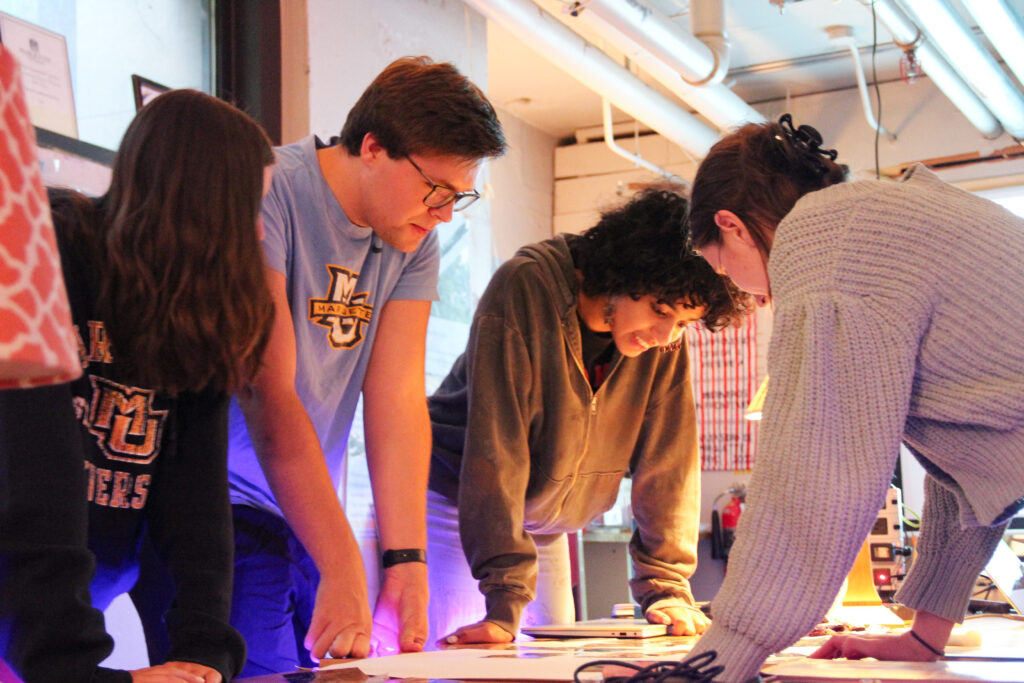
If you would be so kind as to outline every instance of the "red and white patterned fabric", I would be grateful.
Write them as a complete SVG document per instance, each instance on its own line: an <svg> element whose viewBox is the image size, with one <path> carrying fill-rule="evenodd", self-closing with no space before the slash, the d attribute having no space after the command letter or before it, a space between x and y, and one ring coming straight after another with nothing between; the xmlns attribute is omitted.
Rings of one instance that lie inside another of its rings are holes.
<svg viewBox="0 0 1024 683"><path fill-rule="evenodd" d="M757 422L744 419L744 413L758 386L756 332L755 316L750 316L742 327L710 332L701 325L693 326L687 333L691 364L703 470L744 470L752 468L757 446Z"/></svg>
<svg viewBox="0 0 1024 683"><path fill-rule="evenodd" d="M26 387L68 381L80 375L81 369L47 199L40 179L34 132L30 122L17 61L0 45L0 388Z"/></svg>

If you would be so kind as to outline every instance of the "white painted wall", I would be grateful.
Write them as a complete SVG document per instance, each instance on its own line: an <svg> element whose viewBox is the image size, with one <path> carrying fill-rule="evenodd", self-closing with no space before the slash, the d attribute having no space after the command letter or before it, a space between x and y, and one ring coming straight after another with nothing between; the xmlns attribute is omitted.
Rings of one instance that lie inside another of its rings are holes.
<svg viewBox="0 0 1024 683"><path fill-rule="evenodd" d="M550 238L553 234L554 152L557 139L527 124L506 110L498 109L499 114L509 147L505 156L491 163L491 187L487 189L493 195L491 217L493 248L492 256L496 265L510 258L520 246Z"/></svg>
<svg viewBox="0 0 1024 683"><path fill-rule="evenodd" d="M429 55L436 61L451 61L481 88L486 89L487 77L486 26L483 18L460 2L440 0L307 0L310 68L310 115L312 131L324 137L338 134L349 109L372 79L392 60L406 55Z"/></svg>

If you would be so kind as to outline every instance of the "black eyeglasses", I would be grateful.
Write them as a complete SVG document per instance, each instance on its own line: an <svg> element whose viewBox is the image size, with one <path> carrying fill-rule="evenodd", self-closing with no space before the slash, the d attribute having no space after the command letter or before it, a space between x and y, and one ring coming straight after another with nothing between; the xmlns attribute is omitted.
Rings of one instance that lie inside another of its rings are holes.
<svg viewBox="0 0 1024 683"><path fill-rule="evenodd" d="M406 158L421 175L432 187L422 201L427 208L441 208L453 203L453 211L459 212L467 208L481 197L478 191L472 190L459 192L435 182L407 155Z"/></svg>

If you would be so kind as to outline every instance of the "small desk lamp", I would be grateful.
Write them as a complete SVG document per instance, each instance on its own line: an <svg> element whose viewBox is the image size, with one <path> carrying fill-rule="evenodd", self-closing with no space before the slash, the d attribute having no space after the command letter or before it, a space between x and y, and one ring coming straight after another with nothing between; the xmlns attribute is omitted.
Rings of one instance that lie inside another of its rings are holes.
<svg viewBox="0 0 1024 683"><path fill-rule="evenodd" d="M744 415L745 419L753 421L761 420L762 416L763 405L767 391L769 378L767 375L759 386L753 398L746 409Z"/></svg>

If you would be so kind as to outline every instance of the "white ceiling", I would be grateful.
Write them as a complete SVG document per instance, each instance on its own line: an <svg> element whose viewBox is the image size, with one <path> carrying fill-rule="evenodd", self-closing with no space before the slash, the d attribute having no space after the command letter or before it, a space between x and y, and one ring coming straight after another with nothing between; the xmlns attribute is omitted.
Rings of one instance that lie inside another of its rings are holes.
<svg viewBox="0 0 1024 683"><path fill-rule="evenodd" d="M843 24L852 27L868 83L872 83L872 12L862 0L725 0L726 29L731 45L730 71L727 81L740 97L750 103L856 86L854 62L848 49L831 43L824 27ZM577 129L601 125L601 98L496 24L488 22L489 95L495 104L558 139L573 135ZM901 51L893 44L891 35L879 22L875 63L879 83L898 79ZM598 47L604 47L601 38L563 10L570 0L534 0L537 4ZM683 30L689 31L689 0L645 0L650 6L675 19ZM634 66L633 73L664 94L677 99ZM1010 5L1024 17L1024 0L1008 0ZM626 63L621 54L606 49L619 63ZM616 121L625 121L629 118L616 111ZM780 12L779 1L785 3Z"/></svg>

